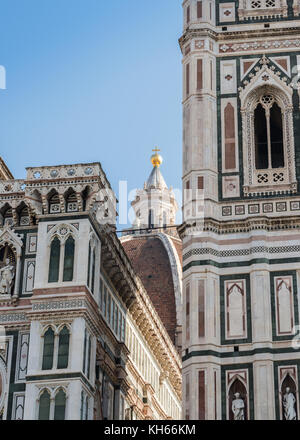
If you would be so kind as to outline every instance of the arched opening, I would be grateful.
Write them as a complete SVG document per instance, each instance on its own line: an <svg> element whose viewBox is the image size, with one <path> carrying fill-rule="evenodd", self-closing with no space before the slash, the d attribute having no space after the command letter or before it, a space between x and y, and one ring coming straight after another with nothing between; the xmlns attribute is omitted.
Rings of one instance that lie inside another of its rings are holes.
<svg viewBox="0 0 300 440"><path fill-rule="evenodd" d="M74 266L75 241L71 235L67 240L65 244L64 262L63 277L63 281L66 282L70 281L69 282L73 280Z"/></svg>
<svg viewBox="0 0 300 440"><path fill-rule="evenodd" d="M81 195L82 195L82 205L83 211L86 211L88 206L88 200L90 196L91 190L89 186L87 186L84 190Z"/></svg>
<svg viewBox="0 0 300 440"><path fill-rule="evenodd" d="M66 212L77 212L78 210L78 203L76 193L72 188L69 188L65 195L65 208Z"/></svg>
<svg viewBox="0 0 300 440"><path fill-rule="evenodd" d="M30 224L29 211L28 207L24 204L26 203L22 203L17 209L18 221L19 226L27 226Z"/></svg>
<svg viewBox="0 0 300 440"><path fill-rule="evenodd" d="M59 334L58 359L57 368L59 369L63 369L68 368L69 350L69 346L70 334L68 329L65 325Z"/></svg>
<svg viewBox="0 0 300 440"><path fill-rule="evenodd" d="M35 208L35 211L40 214L44 213L43 210L42 197L39 191L35 189L31 195L31 204L32 202ZM34 218L33 223L35 220Z"/></svg>
<svg viewBox="0 0 300 440"><path fill-rule="evenodd" d="M39 412L38 419L41 420L49 420L50 418L50 395L48 391L47 390L43 390L45 391L41 394L39 401Z"/></svg>
<svg viewBox="0 0 300 440"><path fill-rule="evenodd" d="M229 394L229 420L238 420L241 416L240 420L248 420L247 396L247 392L245 387L241 380L240 381L237 377L230 387ZM234 413L233 408L233 404L235 400L237 400L238 399L242 401L240 407L245 406L238 411L236 409L236 416Z"/></svg>
<svg viewBox="0 0 300 440"><path fill-rule="evenodd" d="M295 382L291 376L288 373L282 383L281 389L282 405L282 416L283 420L298 420L297 413L297 401L296 396L297 394L297 390Z"/></svg>
<svg viewBox="0 0 300 440"><path fill-rule="evenodd" d="M54 348L54 343L55 335L53 330L50 326L46 332L45 331L44 338L43 357L42 366L42 370L50 370L53 368Z"/></svg>
<svg viewBox="0 0 300 440"><path fill-rule="evenodd" d="M152 209L150 209L148 213L148 225L149 229L153 229L154 227L154 210Z"/></svg>
<svg viewBox="0 0 300 440"><path fill-rule="evenodd" d="M281 168L285 166L284 159L283 133L283 123L282 125L283 119L281 109L275 101L270 111L270 119L271 141L272 168Z"/></svg>
<svg viewBox="0 0 300 440"><path fill-rule="evenodd" d="M264 169L268 168L268 149L267 130L267 126L265 114L265 110L260 103L255 110L255 144L256 166L257 169Z"/></svg>
<svg viewBox="0 0 300 440"><path fill-rule="evenodd" d="M66 395L63 389L61 389L56 393L55 400L54 419L55 420L65 420L66 400Z"/></svg>
<svg viewBox="0 0 300 440"><path fill-rule="evenodd" d="M12 209L10 205L6 203L4 207L0 210L0 212L2 216L2 223L3 225L12 226L14 225Z"/></svg>
<svg viewBox="0 0 300 440"><path fill-rule="evenodd" d="M48 198L48 209L50 214L55 214L60 212L60 202L59 195L56 190L52 190L49 195Z"/></svg>
<svg viewBox="0 0 300 440"><path fill-rule="evenodd" d="M282 168L285 166L284 153L283 130L283 117L281 109L277 103L274 96L269 94L262 95L254 113L255 146L256 169L263 169Z"/></svg>
<svg viewBox="0 0 300 440"><path fill-rule="evenodd" d="M55 237L51 244L50 252L49 271L49 276L48 281L49 283L53 283L58 282L59 278L60 255L60 250L61 246L60 241L57 237Z"/></svg>

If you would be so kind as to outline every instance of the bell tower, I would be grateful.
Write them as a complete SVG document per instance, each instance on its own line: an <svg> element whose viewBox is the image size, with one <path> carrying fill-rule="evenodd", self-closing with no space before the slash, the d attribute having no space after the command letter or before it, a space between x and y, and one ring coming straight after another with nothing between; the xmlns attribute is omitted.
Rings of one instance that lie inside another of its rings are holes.
<svg viewBox="0 0 300 440"><path fill-rule="evenodd" d="M184 415L186 419L214 420L281 419L300 418L298 385L300 368L299 351L295 342L299 329L300 245L298 231L300 227L300 123L300 75L300 0L258 0L212 1L184 0L183 5L184 28L180 43L183 59L183 223L179 230L183 243L183 377ZM286 402L290 404L289 411L284 410Z"/></svg>

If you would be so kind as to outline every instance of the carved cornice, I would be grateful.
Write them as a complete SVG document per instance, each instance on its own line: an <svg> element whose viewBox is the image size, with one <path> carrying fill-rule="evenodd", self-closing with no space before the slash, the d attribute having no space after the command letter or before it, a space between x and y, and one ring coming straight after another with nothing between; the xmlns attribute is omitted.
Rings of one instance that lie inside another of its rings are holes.
<svg viewBox="0 0 300 440"><path fill-rule="evenodd" d="M221 31L217 27L215 31L211 29L207 28L191 29L187 30L179 40L180 47L183 54L184 47L188 42L194 39L199 38L210 38L219 43L220 44L226 41L241 40L239 41L245 42L254 39L263 40L265 41L275 37L281 40L288 37L295 37L299 38L299 26L291 26L287 28L278 28L270 29L272 28L264 29L250 29L244 30L244 29L232 31ZM247 23L237 24L235 26L240 25L243 29Z"/></svg>
<svg viewBox="0 0 300 440"><path fill-rule="evenodd" d="M212 232L218 235L250 232L257 230L273 231L296 230L300 229L300 217L279 217L269 218L265 216L257 216L252 218L241 220L220 221L207 217L199 228L198 232ZM183 223L178 229L178 231L182 239L183 239L194 233L197 228L196 223L192 224Z"/></svg>

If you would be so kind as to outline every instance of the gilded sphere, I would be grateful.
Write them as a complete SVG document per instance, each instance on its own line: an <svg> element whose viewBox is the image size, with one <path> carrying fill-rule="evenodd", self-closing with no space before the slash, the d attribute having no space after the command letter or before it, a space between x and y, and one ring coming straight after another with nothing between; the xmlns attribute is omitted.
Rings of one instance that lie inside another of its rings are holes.
<svg viewBox="0 0 300 440"><path fill-rule="evenodd" d="M156 166L160 167L159 166L162 164L163 160L162 156L156 153L157 154L152 155L151 158L151 162L154 167Z"/></svg>

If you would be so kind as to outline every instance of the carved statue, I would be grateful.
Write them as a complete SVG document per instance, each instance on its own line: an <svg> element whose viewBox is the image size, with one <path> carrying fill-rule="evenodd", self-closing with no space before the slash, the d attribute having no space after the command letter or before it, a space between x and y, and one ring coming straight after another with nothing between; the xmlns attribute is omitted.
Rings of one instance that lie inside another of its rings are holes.
<svg viewBox="0 0 300 440"><path fill-rule="evenodd" d="M286 389L286 393L283 397L283 403L285 420L296 420L296 416L295 405L296 400L294 395L291 391L290 393L290 388L287 387Z"/></svg>
<svg viewBox="0 0 300 440"><path fill-rule="evenodd" d="M234 395L236 399L234 400L233 401L232 405L232 409L234 416L234 420L245 420L244 410L245 406L244 402L240 397L240 393L239 393L234 394Z"/></svg>
<svg viewBox="0 0 300 440"><path fill-rule="evenodd" d="M11 291L15 275L15 269L13 265L11 264L9 259L7 258L5 261L6 265L0 269L0 294L11 294Z"/></svg>

